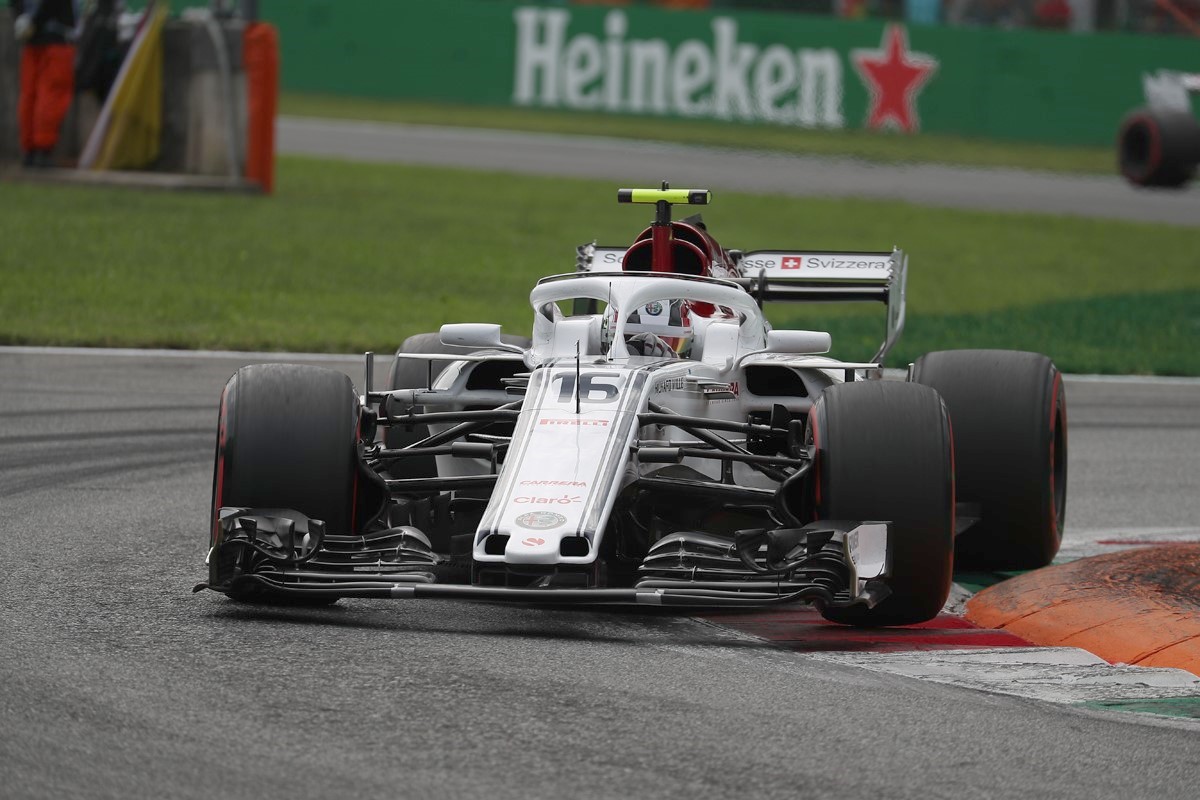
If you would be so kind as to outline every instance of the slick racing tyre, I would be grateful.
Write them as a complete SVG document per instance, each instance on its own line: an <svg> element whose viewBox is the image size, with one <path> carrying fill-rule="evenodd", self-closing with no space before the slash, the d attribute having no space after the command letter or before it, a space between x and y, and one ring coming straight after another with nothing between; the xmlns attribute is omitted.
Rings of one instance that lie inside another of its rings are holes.
<svg viewBox="0 0 1200 800"><path fill-rule="evenodd" d="M892 569L886 582L892 593L875 607L823 608L822 615L831 621L862 626L906 625L930 620L940 612L950 592L953 566L954 490L953 450L948 417L938 393L926 387L900 382L867 381L836 385L823 392L810 411L808 435L816 448L814 503L818 519L890 522Z"/></svg>
<svg viewBox="0 0 1200 800"><path fill-rule="evenodd" d="M956 564L960 569L995 570L1031 569L1048 565L1059 549L1063 532L1067 478L1067 424L1065 395L1060 374L1049 358L1036 353L996 350L963 350L928 353L915 363L913 381L936 389L942 395L950 414L955 439L957 494L964 513L981 518L956 538Z"/></svg>
<svg viewBox="0 0 1200 800"><path fill-rule="evenodd" d="M347 535L354 533L357 478L356 446L360 409L350 378L338 372L318 367L283 364L244 366L229 380L222 395L214 473L211 530L215 529L217 510L221 507L291 509L324 521L330 534ZM229 595L239 600L276 600L256 588Z"/></svg>
<svg viewBox="0 0 1200 800"><path fill-rule="evenodd" d="M1131 182L1138 186L1169 188L1181 188L1195 175L1200 156L1200 121L1186 110L1142 108L1132 112L1122 121L1118 137L1118 159L1120 171Z"/></svg>
<svg viewBox="0 0 1200 800"><path fill-rule="evenodd" d="M398 354L409 353L445 354L449 356L477 352L474 348L443 344L437 332L413 335L406 339L398 349L389 372L387 390L428 388L452 362L453 359L432 361L400 358ZM436 477L436 465L434 456L420 456L395 460L387 469L388 473L395 478ZM385 430L383 437L386 448L399 449L429 436L428 426L418 425L407 431L403 426L392 426ZM525 337L502 334L501 338L504 343L528 348L532 341ZM421 413L421 407L413 407L414 412Z"/></svg>

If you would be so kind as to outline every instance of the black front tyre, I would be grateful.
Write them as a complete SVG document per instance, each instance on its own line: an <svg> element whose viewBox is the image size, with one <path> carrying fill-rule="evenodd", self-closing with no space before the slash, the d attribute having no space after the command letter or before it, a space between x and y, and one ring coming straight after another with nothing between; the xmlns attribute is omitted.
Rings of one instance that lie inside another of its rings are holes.
<svg viewBox="0 0 1200 800"><path fill-rule="evenodd" d="M330 534L346 535L353 533L356 525L357 459L356 451L360 406L349 378L340 372L317 367L283 364L244 366L230 379L222 393L214 474L210 536L216 537L216 511L222 507L241 507L291 509L324 521ZM270 599L252 585L229 595L240 600Z"/></svg>
<svg viewBox="0 0 1200 800"><path fill-rule="evenodd" d="M1040 568L1051 563L1061 544L1065 514L1067 475L1067 430L1066 401L1061 376L1049 357L1037 353L1001 350L960 350L929 353L914 363L913 381L936 389L945 401L951 417L955 439L958 499L981 518L957 537L955 562L960 569L996 571Z"/></svg>
<svg viewBox="0 0 1200 800"><path fill-rule="evenodd" d="M906 625L927 621L940 613L950 592L953 567L953 540L955 497L953 455L949 420L939 394L926 387L897 382L865 381L832 386L815 403L809 417L809 435L817 450L813 499L818 518L834 520L888 521L892 554L891 575L885 580L892 593L875 607L823 608L822 615L831 621L862 626Z"/></svg>

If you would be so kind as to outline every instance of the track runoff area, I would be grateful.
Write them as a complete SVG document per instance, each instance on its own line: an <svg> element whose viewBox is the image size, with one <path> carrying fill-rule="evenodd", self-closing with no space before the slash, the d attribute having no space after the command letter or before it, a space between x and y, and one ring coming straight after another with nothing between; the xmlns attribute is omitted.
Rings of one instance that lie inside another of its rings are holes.
<svg viewBox="0 0 1200 800"><path fill-rule="evenodd" d="M703 620L827 661L939 683L1089 709L1138 712L1200 723L1200 620L1196 590L1200 583L1200 525L1069 529L1052 566L1024 573L958 573L947 605L937 619L919 625L887 629L848 629L828 622L806 607L760 614L710 614ZM1200 379L1067 375L1068 392L1087 399L1090 387L1141 386L1160 393L1182 391L1194 399L1200 395Z"/></svg>
<svg viewBox="0 0 1200 800"><path fill-rule="evenodd" d="M736 637L746 637L829 662L975 690L1016 696L1089 710L1138 712L1141 720L1172 718L1189 727L1200 725L1200 614L1196 613L1195 589L1200 583L1200 525L1068 529L1060 554L1051 567L1022 574L959 574L943 614L924 624L895 628L858 629L829 623L807 606L752 612L715 612L695 617ZM2 354L237 360L246 363L265 361L309 361L340 369L359 381L360 358L342 355L79 348L0 347ZM1183 392L1185 404L1200 396L1200 379L1105 376L1066 376L1068 392L1077 396L1098 389Z"/></svg>

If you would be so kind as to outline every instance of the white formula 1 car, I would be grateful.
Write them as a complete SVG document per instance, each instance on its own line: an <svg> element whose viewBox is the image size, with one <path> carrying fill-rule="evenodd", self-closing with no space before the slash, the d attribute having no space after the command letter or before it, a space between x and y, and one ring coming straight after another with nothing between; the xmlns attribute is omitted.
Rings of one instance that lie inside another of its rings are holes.
<svg viewBox="0 0 1200 800"><path fill-rule="evenodd" d="M902 380L882 380L882 362L903 328L907 260L904 252L725 251L697 217L672 222L673 204L708 204L705 190L673 190L620 190L621 201L654 204L656 219L629 247L580 246L575 273L545 277L532 289L532 341L502 336L497 324L456 324L405 341L396 354L386 390L358 392L341 372L296 365L249 365L232 376L221 397L211 521L207 587L242 601L327 603L340 597L472 599L529 603L748 606L809 601L833 621L863 625L911 624L934 617L947 599L955 558L971 568L1029 568L1049 563L1061 541L1066 485L1066 413L1060 374L1045 355L1005 351L946 351L923 356ZM886 338L871 363L845 363L826 357L831 338L824 332L771 329L760 307L766 301L881 301L887 308Z"/></svg>

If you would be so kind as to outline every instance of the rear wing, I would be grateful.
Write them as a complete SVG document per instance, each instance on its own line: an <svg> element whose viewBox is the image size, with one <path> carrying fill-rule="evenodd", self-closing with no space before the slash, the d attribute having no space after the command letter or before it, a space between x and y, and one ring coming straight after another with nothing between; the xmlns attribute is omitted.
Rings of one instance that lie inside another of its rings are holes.
<svg viewBox="0 0 1200 800"><path fill-rule="evenodd" d="M898 248L890 252L855 252L760 250L743 252L731 251L738 274L734 279L753 296L761 307L763 303L781 301L826 302L853 302L872 301L884 303L887 309L885 338L872 359L880 364L902 334L905 321L905 300L907 273L907 255ZM582 272L620 270L626 248L598 246L591 242L577 248L576 268Z"/></svg>
<svg viewBox="0 0 1200 800"><path fill-rule="evenodd" d="M1155 73L1143 73L1143 91L1147 105L1156 110L1176 110L1188 113L1193 111L1191 96L1200 96L1200 72L1192 74L1160 69Z"/></svg>

